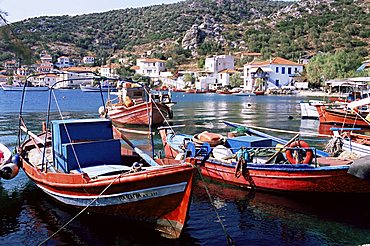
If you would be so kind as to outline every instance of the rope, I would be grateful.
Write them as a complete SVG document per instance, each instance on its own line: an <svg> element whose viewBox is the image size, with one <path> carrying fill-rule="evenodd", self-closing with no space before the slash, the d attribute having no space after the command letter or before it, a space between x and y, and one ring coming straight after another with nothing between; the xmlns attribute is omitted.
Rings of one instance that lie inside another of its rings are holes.
<svg viewBox="0 0 370 246"><path fill-rule="evenodd" d="M69 132L65 123L65 121L61 111L56 97L54 91L52 91L52 93L54 97L56 105L60 115L63 122L63 125L66 131L69 142L72 143L72 140L70 136ZM81 167L77 154L73 145L71 145L72 150L76 159L79 168L81 171Z"/></svg>
<svg viewBox="0 0 370 246"><path fill-rule="evenodd" d="M159 112L167 125L173 133L175 136L176 134L174 130L171 126L166 118L163 114L161 110L159 108L157 104L153 99L152 102ZM151 97L151 95L149 91L144 87L145 92Z"/></svg>
<svg viewBox="0 0 370 246"><path fill-rule="evenodd" d="M99 199L104 192L117 180L123 175L121 174L117 176L104 190L94 199L85 207L78 213L66 223L60 228L50 236L44 240L40 243L38 244L39 246L44 244L47 242L62 230L72 222L87 209L98 199Z"/></svg>
<svg viewBox="0 0 370 246"><path fill-rule="evenodd" d="M235 245L235 243L231 236L228 233L225 226L222 222L221 218L215 206L214 207L214 202L211 196L202 174L199 167L197 165L196 168L203 183L203 185L205 189L211 204L214 211L216 215L218 220L220 223L224 233L226 237L227 243L227 245Z"/></svg>

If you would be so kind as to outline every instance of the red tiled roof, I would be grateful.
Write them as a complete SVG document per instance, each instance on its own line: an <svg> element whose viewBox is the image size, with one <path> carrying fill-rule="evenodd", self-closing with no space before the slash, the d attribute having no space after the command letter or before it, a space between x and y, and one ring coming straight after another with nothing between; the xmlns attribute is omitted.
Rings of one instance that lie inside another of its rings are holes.
<svg viewBox="0 0 370 246"><path fill-rule="evenodd" d="M140 58L137 60L144 62L152 63L159 62L166 62L166 61L154 58Z"/></svg>
<svg viewBox="0 0 370 246"><path fill-rule="evenodd" d="M280 57L276 57L270 60L260 61L253 61L250 63L248 64L252 65L261 66L265 66L270 64L283 65L301 66L303 65L296 62L291 61Z"/></svg>
<svg viewBox="0 0 370 246"><path fill-rule="evenodd" d="M129 69L134 70L139 70L140 68L140 66L133 66Z"/></svg>
<svg viewBox="0 0 370 246"><path fill-rule="evenodd" d="M219 72L220 73L227 73L230 74L235 73L238 71L231 69L225 69Z"/></svg>

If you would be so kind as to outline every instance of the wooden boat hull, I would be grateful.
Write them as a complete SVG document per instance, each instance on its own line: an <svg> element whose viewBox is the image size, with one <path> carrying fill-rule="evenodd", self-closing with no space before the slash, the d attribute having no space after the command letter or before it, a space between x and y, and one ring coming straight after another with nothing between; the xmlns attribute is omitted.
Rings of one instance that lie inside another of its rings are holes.
<svg viewBox="0 0 370 246"><path fill-rule="evenodd" d="M154 125L158 125L163 123L166 117L168 117L170 113L170 109L167 105L159 103L154 105L151 101L150 103L142 103L129 107L112 105L114 106L107 107L108 112L108 116L113 122L117 124L128 125L149 125L149 122ZM151 115L151 120L149 120L150 118Z"/></svg>
<svg viewBox="0 0 370 246"><path fill-rule="evenodd" d="M301 164L297 165L270 165L248 164L246 175L242 175L238 177L235 174L235 165L218 162L219 161L207 161L200 167L202 175L223 182L243 187L278 192L298 192L321 193L370 193L370 185L368 181L357 178L347 173L349 166L350 165L321 167L316 168ZM194 160L190 159L195 164L200 163L199 159Z"/></svg>
<svg viewBox="0 0 370 246"><path fill-rule="evenodd" d="M316 108L318 112L319 116L319 119L320 123L327 124L342 124L346 125L355 126L370 127L369 123L360 118L359 116L353 113L342 111L344 110L327 109L325 106L319 105ZM366 117L365 115L364 118Z"/></svg>
<svg viewBox="0 0 370 246"><path fill-rule="evenodd" d="M193 176L193 166L188 164L168 166L158 170L153 169L134 173L106 176L105 178L91 179L87 176L83 174L47 173L42 173L31 165L24 159L22 159L22 165L25 172L30 179L34 181L39 188L52 198L63 204L74 208L81 209L88 207L86 211L111 216L118 216L123 218L141 222L147 226L161 232L162 236L170 238L178 238L186 221L190 201Z"/></svg>

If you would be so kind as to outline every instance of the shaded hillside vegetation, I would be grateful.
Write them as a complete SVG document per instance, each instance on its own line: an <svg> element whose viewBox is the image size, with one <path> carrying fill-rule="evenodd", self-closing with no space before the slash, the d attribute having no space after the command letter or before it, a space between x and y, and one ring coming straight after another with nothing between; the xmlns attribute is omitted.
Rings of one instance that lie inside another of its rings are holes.
<svg viewBox="0 0 370 246"><path fill-rule="evenodd" d="M275 55L291 59L296 59L303 55L319 52L331 52L337 49L355 50L363 56L367 55L369 48L370 28L369 3L365 0L310 0L297 2L237 0L188 0L183 2L139 8L133 8L79 16L39 17L16 23L12 27L14 32L21 41L36 53L42 50L49 50L53 54L68 54L84 56L91 53L101 57L108 57L120 51L132 52L139 46L141 53L145 49L161 49L160 58L167 58L175 53L188 57L192 56L181 48L181 42L186 32L195 24L199 25L203 23L205 18L211 17L214 23L222 27L221 35L225 42L219 43L205 39L197 46L199 50L198 54L203 55L241 51L262 52L265 58ZM0 44L0 61L13 56L9 51L9 44L3 40Z"/></svg>

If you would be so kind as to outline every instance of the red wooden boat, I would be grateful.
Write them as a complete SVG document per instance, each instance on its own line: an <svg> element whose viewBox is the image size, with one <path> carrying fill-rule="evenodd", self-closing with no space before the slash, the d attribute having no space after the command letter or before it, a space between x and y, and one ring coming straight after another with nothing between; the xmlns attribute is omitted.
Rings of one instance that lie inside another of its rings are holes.
<svg viewBox="0 0 370 246"><path fill-rule="evenodd" d="M264 95L265 93L265 91L254 91L253 93L256 95Z"/></svg>
<svg viewBox="0 0 370 246"><path fill-rule="evenodd" d="M317 109L319 115L319 119L320 123L327 124L342 124L351 126L355 126L370 127L370 123L368 121L364 120L366 118L367 114L360 113L360 116L357 114L353 112L344 110L345 109L331 109L324 105L316 105L316 109Z"/></svg>
<svg viewBox="0 0 370 246"><path fill-rule="evenodd" d="M104 111L104 107L101 107L99 110L101 116L105 117L106 115L115 123L119 125L157 125L162 124L167 117L172 118L173 114L171 108L172 103L170 99L166 96L166 101L156 100L148 97L143 87L136 87L132 88L130 87L128 88L123 88L121 92L118 95L118 103L112 103L112 101L108 101Z"/></svg>
<svg viewBox="0 0 370 246"><path fill-rule="evenodd" d="M272 164L265 160L268 158L255 155L252 159L248 159L252 150L261 149L275 149L276 143L287 145L287 141L276 138L252 129L248 129L249 136L236 137L227 139L225 145L213 148L211 152L209 147L203 146L207 150L205 156L199 157L195 156L194 152L203 153L198 149L193 147L192 143L189 139L189 136L176 134L165 129L161 129L161 134L166 156L170 158L176 155L177 159L182 155L182 148L188 150L183 154L190 157L186 159L200 168L202 175L223 182L235 185L254 189L280 192L334 193L370 193L370 183L347 173L353 161L341 160L330 157L324 152L307 148L308 145L304 145L302 140L295 141L288 145L287 150L274 158ZM288 157L288 150L293 151L303 151L304 148L306 152L306 156L301 164L292 164L288 162L293 159ZM244 158L245 164L239 161L243 158L226 160L229 157L235 155L248 156ZM243 150L241 146L248 146Z"/></svg>
<svg viewBox="0 0 370 246"><path fill-rule="evenodd" d="M226 89L221 89L223 90L216 90L216 93L219 94L230 94L234 93Z"/></svg>
<svg viewBox="0 0 370 246"><path fill-rule="evenodd" d="M194 167L190 164L181 164L172 160L160 160L156 162L135 148L135 150L139 155L121 148L120 139L113 139L112 124L109 120L101 119L86 120L63 120L51 122L51 131L46 131L37 136L27 131L32 137L23 143L19 149L22 168L29 178L43 191L52 198L65 205L90 212L113 216L112 219L116 220L120 217L126 219L137 221L160 232L162 236L170 238L178 238L187 219L192 187ZM43 144L43 139L47 139L46 144ZM47 161L43 162L44 153Z"/></svg>

